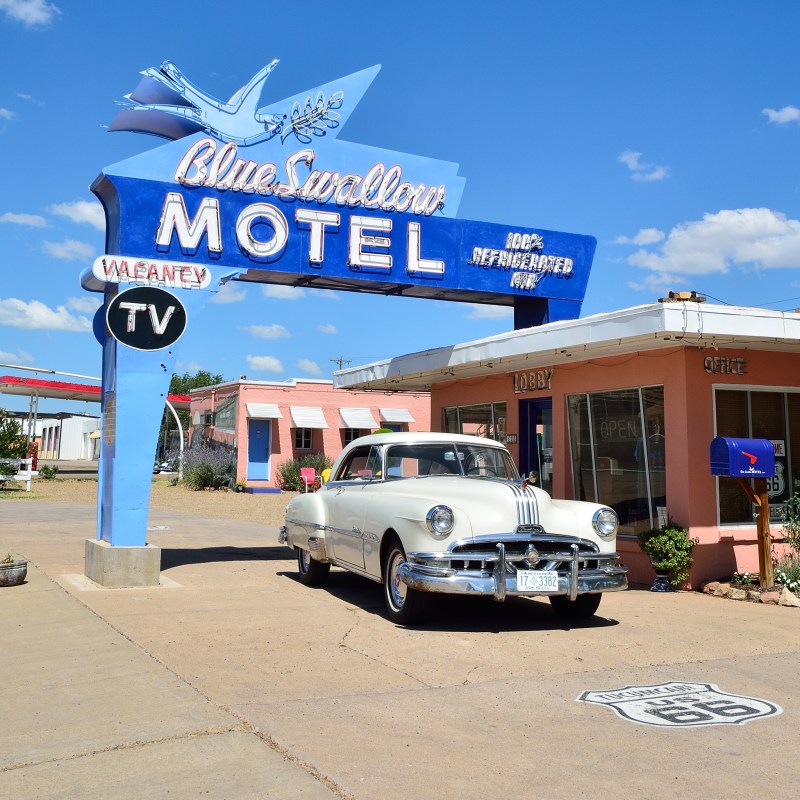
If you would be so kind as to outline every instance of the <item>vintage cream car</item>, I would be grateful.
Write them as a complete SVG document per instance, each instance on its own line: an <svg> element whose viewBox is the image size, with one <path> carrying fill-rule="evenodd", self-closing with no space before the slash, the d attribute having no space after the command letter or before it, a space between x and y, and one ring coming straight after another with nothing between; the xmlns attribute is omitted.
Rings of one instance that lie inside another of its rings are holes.
<svg viewBox="0 0 800 800"><path fill-rule="evenodd" d="M596 612L603 592L627 588L626 570L614 549L618 524L615 512L608 507L585 502L556 500L521 478L507 449L495 441L473 436L438 433L386 433L361 437L345 448L333 466L330 478L315 492L302 493L289 502L279 540L296 550L302 583L319 586L327 579L332 563L383 584L389 618L405 625L423 621L427 604L435 593L490 595L500 602L510 595L546 595L557 612L570 617L589 617Z"/></svg>

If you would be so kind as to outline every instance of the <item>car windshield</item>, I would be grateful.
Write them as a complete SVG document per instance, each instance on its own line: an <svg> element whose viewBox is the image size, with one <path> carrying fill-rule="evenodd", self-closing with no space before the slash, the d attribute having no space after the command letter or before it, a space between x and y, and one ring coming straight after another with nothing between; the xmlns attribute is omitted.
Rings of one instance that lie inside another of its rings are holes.
<svg viewBox="0 0 800 800"><path fill-rule="evenodd" d="M386 455L387 478L391 479L443 475L461 475L508 479L515 479L519 477L516 467L508 452L500 448L475 444L443 442L432 444L415 444L389 445Z"/></svg>

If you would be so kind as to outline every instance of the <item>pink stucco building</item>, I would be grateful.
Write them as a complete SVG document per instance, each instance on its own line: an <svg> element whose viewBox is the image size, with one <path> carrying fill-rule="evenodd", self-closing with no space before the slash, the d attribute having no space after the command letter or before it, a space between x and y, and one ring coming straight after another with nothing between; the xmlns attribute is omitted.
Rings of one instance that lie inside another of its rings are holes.
<svg viewBox="0 0 800 800"><path fill-rule="evenodd" d="M480 434L506 441L522 473L535 472L538 482L555 497L603 502L615 509L621 521L618 548L634 582L651 583L654 571L637 544L636 533L659 524L668 515L698 538L691 578L692 586L738 572L758 572L757 538L753 507L734 478L715 478L710 473L709 446L716 435L771 440L776 453L776 476L768 482L774 539L781 548L780 514L787 499L800 487L800 314L690 302L661 302L575 320L557 322L341 371L333 379L338 387L431 391L431 428Z"/></svg>
<svg viewBox="0 0 800 800"><path fill-rule="evenodd" d="M282 462L313 453L324 453L333 460L351 440L382 427L400 431L430 431L430 396L428 392L350 391L334 389L331 381L315 380L292 380L284 382L253 381L241 379L191 391L190 442L214 441L236 449L237 479L245 481L249 491L279 491L275 478L277 468Z"/></svg>

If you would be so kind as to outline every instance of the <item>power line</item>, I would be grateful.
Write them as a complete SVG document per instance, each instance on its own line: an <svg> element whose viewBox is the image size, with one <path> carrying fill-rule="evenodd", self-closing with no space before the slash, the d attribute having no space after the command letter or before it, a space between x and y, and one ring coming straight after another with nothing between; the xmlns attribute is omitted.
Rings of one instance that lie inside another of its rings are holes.
<svg viewBox="0 0 800 800"><path fill-rule="evenodd" d="M338 358L334 358L329 360L338 365L338 369L341 370L344 363L345 364L349 365L353 362L351 360L347 360L342 357Z"/></svg>

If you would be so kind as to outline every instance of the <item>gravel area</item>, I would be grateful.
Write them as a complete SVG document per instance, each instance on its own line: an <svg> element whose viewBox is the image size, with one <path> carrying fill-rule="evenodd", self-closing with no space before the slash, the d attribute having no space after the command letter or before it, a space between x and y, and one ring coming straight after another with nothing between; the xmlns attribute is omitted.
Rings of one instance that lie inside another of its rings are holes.
<svg viewBox="0 0 800 800"><path fill-rule="evenodd" d="M191 491L180 485L172 486L166 477L153 478L150 500L151 508L165 511L190 513L199 516L257 522L269 525L282 525L284 508L295 493L264 494L239 493L225 490L217 491ZM15 487L0 490L0 502L7 501L16 502L35 501L97 505L97 479L33 479L31 494Z"/></svg>

